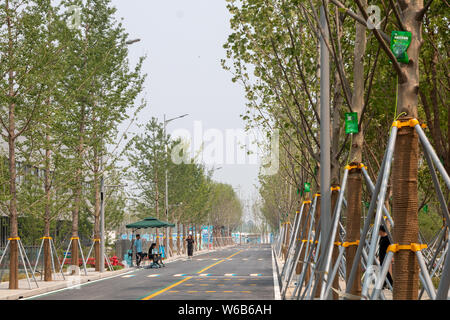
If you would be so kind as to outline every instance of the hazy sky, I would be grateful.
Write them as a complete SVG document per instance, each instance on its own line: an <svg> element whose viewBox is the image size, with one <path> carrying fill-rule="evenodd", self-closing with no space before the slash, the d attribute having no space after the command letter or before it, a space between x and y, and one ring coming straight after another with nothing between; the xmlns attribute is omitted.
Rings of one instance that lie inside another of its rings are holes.
<svg viewBox="0 0 450 320"><path fill-rule="evenodd" d="M225 58L225 51L222 47L230 33L229 20L230 16L224 0L172 0L168 1L142 0L112 0L118 10L117 16L122 18L130 39L140 38L141 41L130 46L131 61L135 63L138 57L146 54L148 57L144 66L144 71L148 76L145 86L145 97L149 104L140 114L139 123L146 123L153 115L162 121L164 112L169 119L186 113L190 116L171 122L167 128L169 134L177 129L184 128L193 133L194 121L201 121L203 130L217 129L224 133L228 129L243 129L245 124L238 116L245 111L244 89L239 85L231 82L231 74L221 68L220 59ZM256 191L258 164L234 164L226 165L218 164L214 167L223 167L214 174L214 180L230 183L235 187L241 186L241 197L247 198ZM130 131L138 133L139 129L133 126Z"/></svg>

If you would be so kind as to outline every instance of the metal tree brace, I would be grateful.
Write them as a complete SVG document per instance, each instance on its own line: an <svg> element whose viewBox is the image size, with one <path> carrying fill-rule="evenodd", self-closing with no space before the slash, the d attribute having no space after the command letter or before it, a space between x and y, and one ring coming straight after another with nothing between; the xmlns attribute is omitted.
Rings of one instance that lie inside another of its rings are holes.
<svg viewBox="0 0 450 320"><path fill-rule="evenodd" d="M409 126L414 128L418 135L429 167L433 182L441 207L443 216L446 222L447 229L450 221L448 210L433 164L437 167L448 189L450 189L450 179L433 148L427 138L422 128L417 119L412 119L407 121L394 121L390 133L388 144L374 190L363 230L347 284L346 294L348 293L355 279L356 268L362 253L362 249L365 245L365 239L369 230L370 221L372 218L375 205L378 201L370 244L370 249L367 261L367 266L371 266L374 260L376 247L378 239L378 230L382 221L381 217L382 205L384 203L393 155L398 128ZM430 276L422 255L419 249L416 253L421 270L420 279L424 287L429 293L430 297L437 299L447 299L448 291L450 284L450 255L446 254L445 264L438 290L434 295L434 286L430 285ZM362 297L368 297L368 288L369 284L368 277L366 277L363 285L362 292ZM390 261L386 259L383 264L382 269L386 268L386 274L388 269ZM375 298L379 295L375 289L370 298ZM393 255L392 251L388 253ZM439 252L437 250L435 257Z"/></svg>
<svg viewBox="0 0 450 320"><path fill-rule="evenodd" d="M55 276L54 280L56 280L56 276L57 272L56 271L54 258L56 255L56 260L59 261L56 249L54 243L53 238L44 236L44 237L39 238L42 240L41 243L36 260L36 262L33 271L33 275L36 271L36 270L42 250L44 243L46 239L49 240L49 245L51 261L52 271L52 275ZM61 266L60 265L60 269L59 274L60 272L64 281L65 279L64 274ZM42 273L41 271L41 281L42 279L43 271ZM44 268L40 269L43 270ZM44 266L44 261L43 264Z"/></svg>
<svg viewBox="0 0 450 320"><path fill-rule="evenodd" d="M379 262L375 258L378 241L378 232L381 224L385 225L391 244L393 239L386 225L385 219L389 220L390 224L394 226L392 218L384 205L384 201L395 142L396 135L398 128L405 126L414 127L419 136L432 177L433 181L441 206L443 216L447 226L449 225L448 210L433 165L435 163L446 184L450 189L450 179L425 135L417 119L407 121L394 121L388 144L376 185L374 186L368 174L364 165L354 166L346 166L343 181L343 191L337 189L340 193L333 220L332 234L327 239L326 269L321 290L321 299L325 299L329 296L331 285L338 271L345 274L344 255L344 248L353 245L358 246L344 297L349 295L349 290L353 284L356 267L362 255L366 263L366 268L374 263L379 266ZM373 194L360 240L342 242L339 255L333 269L330 264L333 249L336 244L334 240L337 230L342 203L346 204L343 194L348 171L356 167L361 169L369 190ZM442 230L438 248L432 256L432 261L429 265L430 269L443 248L445 249L437 264L432 271L427 268L421 250L415 250L421 270L420 279L423 285L422 294L425 289L433 299L446 299L450 280L450 259L448 253L448 243L442 244L445 230ZM315 239L311 240L309 234L307 239L295 242L292 234L288 251L289 255L283 270L282 296L284 299L293 273L292 264L296 263L304 244L307 243L307 254L308 258L303 262L303 269L294 292L298 299L301 293L299 289L303 285L307 266L311 264L313 272L306 289L302 296L303 299L310 288L314 278L318 252L314 255L314 262L310 262L314 244L317 244L318 230L316 230ZM435 292L430 279L444 262L445 257L445 264L437 295ZM384 283L389 264L386 259L382 267L382 277L378 279L378 285ZM371 295L370 299L377 299L380 295L384 299L383 292L376 286ZM362 296L368 298L369 277L365 277ZM315 202L309 213L311 220L311 226L314 218ZM375 207L377 205L374 223L372 229L370 224ZM367 245L365 239L371 230L371 240ZM295 222L294 233L298 233L299 223ZM364 251L368 245L369 255ZM383 278L383 267L386 273ZM307 298L311 298L312 294L308 294ZM384 212L384 219L380 218ZM286 232L283 227L282 233ZM329 274L331 279L327 280ZM311 249L308 247L311 242ZM301 234L305 233L303 229Z"/></svg>
<svg viewBox="0 0 450 320"><path fill-rule="evenodd" d="M0 268L5 255L9 246L11 241L17 241L19 254L23 263L29 287L30 291L32 288L29 275L28 272L28 268L29 268L32 277L37 287L39 288L37 281L34 275L33 269L31 265L25 250L23 246L22 242L19 237L16 237L12 238L8 238L7 244L3 253L0 259ZM28 263L28 267L27 266Z"/></svg>
<svg viewBox="0 0 450 320"><path fill-rule="evenodd" d="M72 243L72 240L79 240L79 237L71 237L69 243L68 247L65 253L63 260L61 264L61 269L64 265L64 263L67 257L68 252ZM85 274L87 277L86 261L84 258L84 255L81 246L80 241L77 241L82 258L83 266ZM78 266L78 262L77 260L77 264Z"/></svg>
<svg viewBox="0 0 450 320"><path fill-rule="evenodd" d="M87 256L86 258L86 262L89 261L90 256L92 251L94 247L96 242L100 242L102 240L100 239L93 239L93 242L91 246ZM106 253L104 255L104 261L105 259L110 270L111 271L113 271L113 269L110 262L108 257Z"/></svg>

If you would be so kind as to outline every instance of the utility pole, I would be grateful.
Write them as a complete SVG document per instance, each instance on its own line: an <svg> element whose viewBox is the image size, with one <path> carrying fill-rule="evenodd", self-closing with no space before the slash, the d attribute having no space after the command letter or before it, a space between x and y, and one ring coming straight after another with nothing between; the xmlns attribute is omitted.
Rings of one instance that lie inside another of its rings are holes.
<svg viewBox="0 0 450 320"><path fill-rule="evenodd" d="M320 7L320 27L323 32L320 38L320 168L321 212L321 230L320 234L321 240L321 245L320 252L323 259L319 266L319 272L324 271L326 263L326 255L323 254L327 252L328 244L326 241L329 233L331 222L331 191L330 178L331 174L330 163L330 107L329 103L330 95L330 67L329 52L326 44L329 40L328 30L324 6ZM332 238L330 241L334 241Z"/></svg>
<svg viewBox="0 0 450 320"><path fill-rule="evenodd" d="M100 240L101 238L100 245L100 271L101 273L105 272L105 267L104 263L105 257L105 226L104 205L104 179L102 174L100 184L100 195L101 199L100 204L100 218L101 222L100 227Z"/></svg>
<svg viewBox="0 0 450 320"><path fill-rule="evenodd" d="M168 197L168 171L167 166L166 164L165 173L165 207L166 221L169 222L169 218L168 216L169 212ZM166 140L166 125L171 121L188 116L188 114L184 114L184 115L167 120L166 121L166 116L164 113L164 120L163 133L165 145L165 149L166 161L168 158L168 153L167 155L168 148ZM167 227L165 230L166 235L164 243L166 255L167 257L169 250L169 233Z"/></svg>
<svg viewBox="0 0 450 320"><path fill-rule="evenodd" d="M105 272L105 264L104 266L105 260L105 218L104 211L105 189L103 171L104 167L103 166L103 152L102 155L101 161L102 167L102 174L100 184L100 195L101 199L100 204L100 221L101 219L100 228L100 261L101 259L100 266L100 271L101 273ZM132 40L129 40L125 42L126 45L130 45L132 44L140 41L140 39L136 39Z"/></svg>

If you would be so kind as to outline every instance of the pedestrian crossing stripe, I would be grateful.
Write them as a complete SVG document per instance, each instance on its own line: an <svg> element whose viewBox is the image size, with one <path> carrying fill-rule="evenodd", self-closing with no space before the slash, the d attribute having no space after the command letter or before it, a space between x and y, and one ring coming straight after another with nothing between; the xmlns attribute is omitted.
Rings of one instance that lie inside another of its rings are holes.
<svg viewBox="0 0 450 320"><path fill-rule="evenodd" d="M158 277L162 275L159 274L153 274L146 276L150 278L151 277Z"/></svg>
<svg viewBox="0 0 450 320"><path fill-rule="evenodd" d="M261 274L250 274L250 276L254 277L259 276L261 276Z"/></svg>
<svg viewBox="0 0 450 320"><path fill-rule="evenodd" d="M187 274L175 274L174 277L179 277L184 276Z"/></svg>
<svg viewBox="0 0 450 320"><path fill-rule="evenodd" d="M236 274L226 274L223 276L236 276Z"/></svg>
<svg viewBox="0 0 450 320"><path fill-rule="evenodd" d="M126 275L122 276L122 278L130 278L136 276L134 275Z"/></svg>

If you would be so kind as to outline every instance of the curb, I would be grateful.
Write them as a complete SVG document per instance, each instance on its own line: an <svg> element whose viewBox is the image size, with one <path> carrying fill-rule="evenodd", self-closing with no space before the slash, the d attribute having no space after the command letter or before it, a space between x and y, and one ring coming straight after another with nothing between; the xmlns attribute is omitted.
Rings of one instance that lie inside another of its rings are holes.
<svg viewBox="0 0 450 320"><path fill-rule="evenodd" d="M0 298L0 300L19 300L43 294L52 292L58 290L67 288L67 281L61 280L54 280L55 283L46 287L29 289L19 289L15 290L5 289L3 290L13 291L8 296ZM84 276L82 274L79 284L84 284L91 281L99 280L108 278L116 276L121 274L139 270L134 267L130 267L119 270L113 271L109 271L102 274L101 273L92 275ZM215 252L222 249L225 249L233 246L227 246L217 249L197 251L192 256L196 256L208 253ZM169 258L165 263L169 263L178 261L187 257L186 255L184 255L174 258ZM0 296L2 290L0 288Z"/></svg>
<svg viewBox="0 0 450 320"><path fill-rule="evenodd" d="M10 290L13 291L23 291L19 292L12 293L6 297L0 298L0 300L17 300L51 292L57 290L67 288L67 281L61 280L56 280L57 283L46 287L30 289L26 289ZM80 285L94 280L98 280L107 278L132 271L135 269L133 268L124 268L124 269L113 271L109 271L102 274L98 274L85 276L81 276ZM9 290L8 288L4 290Z"/></svg>

